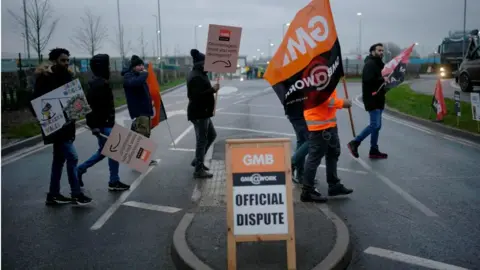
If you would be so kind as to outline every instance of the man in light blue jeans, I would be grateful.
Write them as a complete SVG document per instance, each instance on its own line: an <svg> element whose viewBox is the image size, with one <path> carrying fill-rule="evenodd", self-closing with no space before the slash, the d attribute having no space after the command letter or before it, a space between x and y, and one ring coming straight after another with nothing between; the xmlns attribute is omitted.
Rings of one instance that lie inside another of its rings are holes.
<svg viewBox="0 0 480 270"><path fill-rule="evenodd" d="M375 109L368 112L369 113L370 123L349 145L349 148L352 149L352 144L358 145L367 137L370 135L370 141L371 149L369 155L370 158L386 158L385 154L378 151L378 146L379 132L381 128L382 124L382 116L383 110L379 109ZM357 148L354 150L358 151Z"/></svg>

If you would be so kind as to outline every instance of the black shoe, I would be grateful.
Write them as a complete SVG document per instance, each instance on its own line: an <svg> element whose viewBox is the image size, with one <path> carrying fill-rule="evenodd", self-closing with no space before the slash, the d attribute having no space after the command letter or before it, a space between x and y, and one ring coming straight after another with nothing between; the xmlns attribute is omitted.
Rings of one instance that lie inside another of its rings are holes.
<svg viewBox="0 0 480 270"><path fill-rule="evenodd" d="M82 171L77 169L77 174L80 187L84 187L83 179L81 178L83 178L83 174L85 174L85 171Z"/></svg>
<svg viewBox="0 0 480 270"><path fill-rule="evenodd" d="M203 169L201 169L194 172L194 178L203 179L208 178L212 178L213 176L213 174L209 173L205 170Z"/></svg>
<svg viewBox="0 0 480 270"><path fill-rule="evenodd" d="M72 204L79 205L86 205L91 203L92 201L93 200L82 193L78 194L80 195L73 195L72 198Z"/></svg>
<svg viewBox="0 0 480 270"><path fill-rule="evenodd" d="M149 164L149 166L154 166L158 165L158 161L156 160L151 160Z"/></svg>
<svg viewBox="0 0 480 270"><path fill-rule="evenodd" d="M195 159L191 162L191 166L194 167L196 167L196 162L197 164L196 159ZM203 170L208 171L210 170L208 167L203 164L202 165Z"/></svg>
<svg viewBox="0 0 480 270"><path fill-rule="evenodd" d="M324 203L328 201L329 200L325 197L321 195L321 194L316 188L312 189L305 189L305 187L302 191L300 198L302 202L309 202Z"/></svg>
<svg viewBox="0 0 480 270"><path fill-rule="evenodd" d="M371 148L369 154L369 158L372 159L384 159L388 158L388 154L380 152L379 149L375 148Z"/></svg>
<svg viewBox="0 0 480 270"><path fill-rule="evenodd" d="M355 141L350 141L347 145L349 150L350 150L351 155L355 157L356 158L358 158L359 157L358 148L360 144L361 143L359 143Z"/></svg>
<svg viewBox="0 0 480 270"><path fill-rule="evenodd" d="M114 183L109 183L109 187L107 188L111 191L122 191L129 190L130 188L130 186L119 181L118 181Z"/></svg>
<svg viewBox="0 0 480 270"><path fill-rule="evenodd" d="M72 202L72 198L69 198L64 196L60 194L56 195L53 195L47 194L46 202L46 205L59 205L68 204Z"/></svg>
<svg viewBox="0 0 480 270"><path fill-rule="evenodd" d="M347 195L352 193L353 191L353 189L349 189L344 186L341 184L336 184L336 185L329 187L328 191L328 195L330 196Z"/></svg>

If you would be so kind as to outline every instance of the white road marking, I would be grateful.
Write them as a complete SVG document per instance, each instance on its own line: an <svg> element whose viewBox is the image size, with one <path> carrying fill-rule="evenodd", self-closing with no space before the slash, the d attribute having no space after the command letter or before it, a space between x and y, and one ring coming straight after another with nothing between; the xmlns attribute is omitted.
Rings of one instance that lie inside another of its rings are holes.
<svg viewBox="0 0 480 270"><path fill-rule="evenodd" d="M251 98L243 98L245 96L243 96L242 95L242 99L239 100L233 103L234 105L238 105L238 104L243 102ZM240 104L243 105L245 104Z"/></svg>
<svg viewBox="0 0 480 270"><path fill-rule="evenodd" d="M416 199L393 182L385 176L379 173L370 167L365 161L360 158L355 158L351 157L357 162L364 167L364 168L372 173L384 183L388 186L394 191L402 197L413 206L429 217L438 217L438 215L431 210L426 206Z"/></svg>
<svg viewBox="0 0 480 270"><path fill-rule="evenodd" d="M240 103L233 103L233 105L244 106L254 107L263 108L272 108L283 109L283 107L281 106L265 105L248 104Z"/></svg>
<svg viewBox="0 0 480 270"><path fill-rule="evenodd" d="M468 270L468 269L444 263L423 258L402 253L384 249L373 247L368 247L364 252L368 254L377 256L397 261L413 265L415 265L432 269L445 270Z"/></svg>
<svg viewBox="0 0 480 270"><path fill-rule="evenodd" d="M177 148L169 148L169 150L176 151L191 152L195 152L195 149L178 148Z"/></svg>
<svg viewBox="0 0 480 270"><path fill-rule="evenodd" d="M343 171L352 173L361 174L365 175L369 173L368 172L364 171L348 169L349 168L337 168L338 171ZM318 167L326 169L324 168L326 168L326 166L322 164Z"/></svg>
<svg viewBox="0 0 480 270"><path fill-rule="evenodd" d="M296 135L294 134L289 133L285 133L269 131L264 131L249 129L239 128L231 127L217 126L214 128L219 129L229 130L242 131L256 133L264 134L268 134L284 136L292 137L296 137Z"/></svg>
<svg viewBox="0 0 480 270"><path fill-rule="evenodd" d="M130 194L138 187L145 178L156 166L150 166L147 171L139 176L131 185L129 190L123 192L121 196L119 197L115 203L111 205L109 209L94 223L90 229L93 230L97 230L101 228L116 211L125 201Z"/></svg>
<svg viewBox="0 0 480 270"><path fill-rule="evenodd" d="M172 146L177 145L181 139L187 135L194 127L193 125L190 125L187 129L182 132L174 141L174 142L171 143Z"/></svg>
<svg viewBox="0 0 480 270"><path fill-rule="evenodd" d="M402 120L398 118L388 115L383 114L383 118L397 123L417 130L434 136L436 137L440 137L449 141L450 141L470 147L475 148L480 150L480 145L476 143L460 138L455 137L441 133L419 125L414 124L408 121ZM355 97L354 103L359 107L363 108L363 104L359 101L359 99L361 95L359 95Z"/></svg>
<svg viewBox="0 0 480 270"><path fill-rule="evenodd" d="M247 113L243 113L227 112L221 112L220 114L232 115L245 116L262 117L269 118L273 118L285 120L288 118L284 117L283 117L271 115L251 114Z"/></svg>
<svg viewBox="0 0 480 270"><path fill-rule="evenodd" d="M130 201L123 203L123 205L133 207L144 209L151 210L168 213L175 213L182 210L182 209L174 207L158 205L150 204L134 201Z"/></svg>
<svg viewBox="0 0 480 270"><path fill-rule="evenodd" d="M192 202L198 202L201 197L202 193L200 189L198 184L195 184L194 189L192 193L192 194L191 198Z"/></svg>

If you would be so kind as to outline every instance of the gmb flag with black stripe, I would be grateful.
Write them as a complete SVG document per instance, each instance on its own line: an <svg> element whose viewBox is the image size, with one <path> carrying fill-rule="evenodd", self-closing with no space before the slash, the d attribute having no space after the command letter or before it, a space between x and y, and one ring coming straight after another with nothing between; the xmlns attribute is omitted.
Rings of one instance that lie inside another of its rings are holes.
<svg viewBox="0 0 480 270"><path fill-rule="evenodd" d="M281 44L268 65L264 78L268 81L287 110L289 106L302 111L302 106L293 106L299 102L303 102L303 109L308 109L318 106L327 100L335 89L339 81L344 75L340 46L329 0L313 0L296 14Z"/></svg>

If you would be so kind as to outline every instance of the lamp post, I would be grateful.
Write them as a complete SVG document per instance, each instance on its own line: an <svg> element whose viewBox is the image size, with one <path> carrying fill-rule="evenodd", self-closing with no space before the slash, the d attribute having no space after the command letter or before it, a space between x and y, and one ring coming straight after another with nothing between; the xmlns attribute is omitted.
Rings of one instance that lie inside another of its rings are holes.
<svg viewBox="0 0 480 270"><path fill-rule="evenodd" d="M157 0L158 16L158 29L157 34L158 32L159 47L159 51L160 69L160 82L162 85L164 80L163 63L162 42L162 33L161 24L160 5L160 0Z"/></svg>
<svg viewBox="0 0 480 270"><path fill-rule="evenodd" d="M272 58L270 57L272 57L271 52L271 50L274 45L273 42L272 44L270 39L269 41L269 45L268 50L269 48L268 53L268 57Z"/></svg>
<svg viewBox="0 0 480 270"><path fill-rule="evenodd" d="M467 0L464 0L464 6L463 23L463 28L464 36L466 33L466 12ZM465 45L465 37L463 37L462 40L462 55L464 59L465 57L465 52L466 54Z"/></svg>
<svg viewBox="0 0 480 270"><path fill-rule="evenodd" d="M156 49L154 57L155 59L155 63L158 59L159 55L158 56L159 51L159 47L158 36L160 31L159 31L157 22L158 20L158 16L153 14L152 16L155 17L156 30L155 35L156 45Z"/></svg>
<svg viewBox="0 0 480 270"><path fill-rule="evenodd" d="M282 30L282 40L285 35L285 29L286 25L288 28L290 26L290 22L286 23L281 26L283 27Z"/></svg>
<svg viewBox="0 0 480 270"><path fill-rule="evenodd" d="M361 18L362 14L363 13L359 12L358 11L357 16L359 16L359 34L358 53L360 60L361 58L362 52L362 16Z"/></svg>
<svg viewBox="0 0 480 270"><path fill-rule="evenodd" d="M197 38L197 28L201 28L203 26L201 25L195 25L194 30L195 47L195 49L198 49Z"/></svg>

